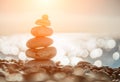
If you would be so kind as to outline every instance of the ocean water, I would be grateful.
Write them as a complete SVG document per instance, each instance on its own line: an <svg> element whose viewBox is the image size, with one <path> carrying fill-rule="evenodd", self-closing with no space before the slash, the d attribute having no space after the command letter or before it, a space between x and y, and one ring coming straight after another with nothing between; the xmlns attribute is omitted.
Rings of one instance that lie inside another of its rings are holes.
<svg viewBox="0 0 120 82"><path fill-rule="evenodd" d="M81 33L55 33L51 36L50 36L54 41L54 43L50 46L55 46L57 50L57 54L56 55L52 60L56 62L59 61L60 61L62 65L75 65L80 61L87 61L99 67L102 66L109 66L114 68L115 67L120 67L120 39L118 35L101 34L97 34ZM13 35L3 36L2 34L0 37L0 59L7 59L5 60L16 59L27 60L32 59L27 57L26 58L25 51L27 50L26 43L30 38L33 38L33 36L29 34L15 34Z"/></svg>

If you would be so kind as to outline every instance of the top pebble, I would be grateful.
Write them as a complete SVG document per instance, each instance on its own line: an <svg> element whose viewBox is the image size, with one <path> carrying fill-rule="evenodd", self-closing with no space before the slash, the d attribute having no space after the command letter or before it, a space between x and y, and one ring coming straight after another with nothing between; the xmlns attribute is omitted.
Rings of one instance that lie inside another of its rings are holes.
<svg viewBox="0 0 120 82"><path fill-rule="evenodd" d="M47 16L46 14L42 16L42 19L38 19L35 23L36 25L49 26L51 25L50 21L48 19L48 14Z"/></svg>

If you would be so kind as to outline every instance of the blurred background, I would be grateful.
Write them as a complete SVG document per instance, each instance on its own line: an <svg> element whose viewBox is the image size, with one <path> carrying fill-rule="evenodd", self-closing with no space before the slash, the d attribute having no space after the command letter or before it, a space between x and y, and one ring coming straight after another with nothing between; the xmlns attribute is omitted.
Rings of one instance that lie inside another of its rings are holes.
<svg viewBox="0 0 120 82"><path fill-rule="evenodd" d="M40 19L42 14L48 14L50 18L54 31L55 32L53 36L50 37L54 39L54 44L53 44L58 50L57 56L52 60L57 61L63 59L62 65L63 64L70 64L70 63L75 66L76 62L85 60L90 62L98 66L107 65L113 67L118 67L120 66L119 61L120 63L120 35L119 37L120 29L119 31L120 23L120 1L118 0L0 0L0 52L1 58L8 58L6 59L13 58L20 58L25 60L25 58L26 58L24 53L27 48L26 47L26 41L31 38L30 32L31 28L35 26L34 22L38 19Z"/></svg>
<svg viewBox="0 0 120 82"><path fill-rule="evenodd" d="M0 0L0 34L4 34L19 33L23 32L23 33L27 32L33 27L34 23L35 20L40 18L41 14L46 13L50 16L52 24L55 28L55 32L81 32L100 33L119 33L120 31L119 29L120 25L119 20L120 22L120 1L118 0ZM15 30L10 30L13 29Z"/></svg>

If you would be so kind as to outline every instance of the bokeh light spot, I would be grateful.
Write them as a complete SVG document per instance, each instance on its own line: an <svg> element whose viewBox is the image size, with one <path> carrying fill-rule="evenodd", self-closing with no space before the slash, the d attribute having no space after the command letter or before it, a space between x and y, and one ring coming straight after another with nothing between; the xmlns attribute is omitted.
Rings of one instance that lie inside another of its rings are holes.
<svg viewBox="0 0 120 82"><path fill-rule="evenodd" d="M113 58L114 60L118 60L120 57L120 56L119 52L114 52L113 54Z"/></svg>
<svg viewBox="0 0 120 82"><path fill-rule="evenodd" d="M95 66L100 67L102 66L102 61L100 60L96 60L94 63Z"/></svg>
<svg viewBox="0 0 120 82"><path fill-rule="evenodd" d="M93 50L92 50L90 54L90 57L94 59L95 58L101 57L103 53L103 50L101 48L97 48Z"/></svg>

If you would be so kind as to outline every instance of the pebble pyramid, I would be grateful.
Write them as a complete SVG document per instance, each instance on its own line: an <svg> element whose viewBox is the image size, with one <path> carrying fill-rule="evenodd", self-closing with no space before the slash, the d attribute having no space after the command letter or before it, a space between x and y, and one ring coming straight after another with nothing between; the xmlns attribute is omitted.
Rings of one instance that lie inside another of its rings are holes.
<svg viewBox="0 0 120 82"><path fill-rule="evenodd" d="M35 37L27 41L26 45L29 49L26 50L26 56L32 58L36 59L37 60L49 60L55 56L56 56L56 52L57 52L55 47L51 46L51 45L53 42L54 41L50 38L48 37L51 36L53 34L53 30L54 29L50 28L51 24L49 20L48 15L44 14L46 15L43 15L41 19L39 19L35 22L36 26L31 29L31 34Z"/></svg>

